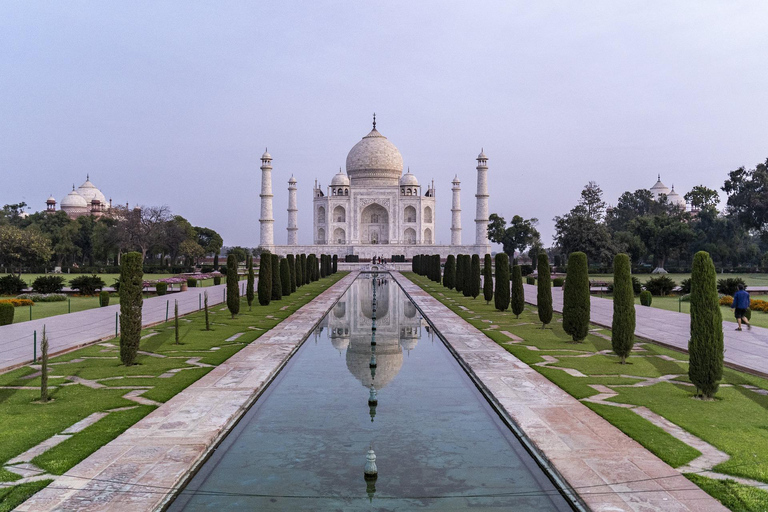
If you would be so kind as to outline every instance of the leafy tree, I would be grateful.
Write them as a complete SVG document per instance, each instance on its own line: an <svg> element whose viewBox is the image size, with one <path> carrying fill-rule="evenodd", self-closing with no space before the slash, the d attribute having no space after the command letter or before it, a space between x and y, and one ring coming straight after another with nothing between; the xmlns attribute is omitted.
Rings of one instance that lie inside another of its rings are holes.
<svg viewBox="0 0 768 512"><path fill-rule="evenodd" d="M566 333L570 335L574 342L582 342L588 334L590 315L590 289L589 285L587 255L582 252L574 252L569 255L564 292L563 319L563 327Z"/></svg>
<svg viewBox="0 0 768 512"><path fill-rule="evenodd" d="M492 260L490 254L485 254L484 258L483 275L483 293L484 299L488 305L493 297L493 277ZM447 262L446 264L446 270L447 268Z"/></svg>
<svg viewBox="0 0 768 512"><path fill-rule="evenodd" d="M456 276L456 260L454 255L448 255L446 261L444 271L443 280L443 284L446 288L451 289L455 288Z"/></svg>
<svg viewBox="0 0 768 512"><path fill-rule="evenodd" d="M640 189L633 192L624 192L620 197L616 205L606 215L606 224L611 232L627 231L629 223L635 218L648 215L664 213L665 209L661 204L654 200L652 193L647 189Z"/></svg>
<svg viewBox="0 0 768 512"><path fill-rule="evenodd" d="M511 299L510 297L512 311L516 316L517 319L524 310L525 302L524 291L521 268L519 264L512 267L511 280Z"/></svg>
<svg viewBox="0 0 768 512"><path fill-rule="evenodd" d="M200 245L204 250L205 254L215 254L214 258L217 260L218 255L223 245L223 239L217 232L212 229L203 227L196 227L193 228L196 236L196 243Z"/></svg>
<svg viewBox="0 0 768 512"><path fill-rule="evenodd" d="M41 265L47 262L52 255L50 241L41 233L34 229L23 230L10 225L0 226L0 265L16 270L21 274L22 267Z"/></svg>
<svg viewBox="0 0 768 512"><path fill-rule="evenodd" d="M684 195L685 201L690 204L694 210L715 209L720 201L718 192L703 185L697 185L689 192Z"/></svg>
<svg viewBox="0 0 768 512"><path fill-rule="evenodd" d="M271 254L267 252L262 252L261 255L259 268L258 295L259 304L265 306L270 303L272 294L272 275Z"/></svg>
<svg viewBox="0 0 768 512"><path fill-rule="evenodd" d="M742 167L730 172L729 177L722 188L728 196L727 203L728 211L736 217L742 225L749 229L755 229L764 234L768 231L768 158L764 163L760 163L753 169L748 170Z"/></svg>
<svg viewBox="0 0 768 512"><path fill-rule="evenodd" d="M187 239L182 242L179 246L178 252L183 256L189 259L192 263L196 263L199 259L205 257L205 252L203 248L198 243L191 239Z"/></svg>
<svg viewBox="0 0 768 512"><path fill-rule="evenodd" d="M253 257L250 255L247 259L247 267L248 271L247 278L246 297L249 310L251 310L252 304L254 300L255 294L254 286L255 278L253 264Z"/></svg>
<svg viewBox="0 0 768 512"><path fill-rule="evenodd" d="M683 249L693 240L693 233L688 222L688 213L682 212L677 214L673 213L640 217L634 220L630 224L631 231L638 236L653 255L657 267L663 268L669 255L674 251Z"/></svg>
<svg viewBox="0 0 768 512"><path fill-rule="evenodd" d="M719 382L722 378L724 352L722 319L716 285L716 275L714 265L709 255L701 250L694 256L691 279L690 324L691 335L688 348L689 354L689 378L696 387L698 394L710 400L718 390Z"/></svg>
<svg viewBox="0 0 768 512"><path fill-rule="evenodd" d="M538 231L535 227L538 221L536 218L526 219L518 215L513 216L508 228L504 218L494 213L489 216L488 237L491 242L502 244L504 252L512 259L516 251L523 251L541 237Z"/></svg>
<svg viewBox="0 0 768 512"><path fill-rule="evenodd" d="M230 253L227 258L226 292L227 300L227 306L233 319L239 313L240 307L239 274L238 276L238 262L237 258L234 254Z"/></svg>
<svg viewBox="0 0 768 512"><path fill-rule="evenodd" d="M579 204L584 209L586 216L596 222L600 222L603 220L606 204L602 198L603 192L597 183L593 181L589 181L582 191Z"/></svg>
<svg viewBox="0 0 768 512"><path fill-rule="evenodd" d="M131 252L124 255L122 259L119 290L120 300L120 357L123 364L129 366L134 365L139 348L142 324L142 313L143 299L142 295L143 283L143 258L140 252Z"/></svg>
<svg viewBox="0 0 768 512"><path fill-rule="evenodd" d="M580 251L588 255L592 260L607 263L612 256L614 250L609 232L605 225L590 217L586 209L580 205L572 209L568 214L554 218L556 234L554 238L556 243L563 253L568 253Z"/></svg>
<svg viewBox="0 0 768 512"><path fill-rule="evenodd" d="M495 257L495 285L494 298L496 310L503 311L509 308L510 300L509 265L509 256L505 253L498 253Z"/></svg>
<svg viewBox="0 0 768 512"><path fill-rule="evenodd" d="M236 258L237 263L244 262L250 253L249 249L239 246L235 246L228 249L228 255L233 254Z"/></svg>
<svg viewBox="0 0 768 512"><path fill-rule="evenodd" d="M282 295L287 296L291 294L291 277L289 265L287 258L280 258L280 271L281 275Z"/></svg>
<svg viewBox="0 0 768 512"><path fill-rule="evenodd" d="M271 257L272 279L272 291L271 300L282 300L282 285L281 278L280 261L280 257L276 254L272 254Z"/></svg>
<svg viewBox="0 0 768 512"><path fill-rule="evenodd" d="M480 291L480 284L481 276L480 261L478 253L471 256L470 280L469 287L469 292L473 299L479 295Z"/></svg>
<svg viewBox="0 0 768 512"><path fill-rule="evenodd" d="M632 349L634 342L635 320L634 297L633 283L631 277L631 266L629 256L625 254L617 254L614 259L613 315L612 324L612 348L615 354L620 357L621 363L625 364L626 360Z"/></svg>
<svg viewBox="0 0 768 512"><path fill-rule="evenodd" d="M553 315L552 290L551 276L549 262L546 252L541 252L538 256L537 305L539 319L542 323L542 329L551 322Z"/></svg>

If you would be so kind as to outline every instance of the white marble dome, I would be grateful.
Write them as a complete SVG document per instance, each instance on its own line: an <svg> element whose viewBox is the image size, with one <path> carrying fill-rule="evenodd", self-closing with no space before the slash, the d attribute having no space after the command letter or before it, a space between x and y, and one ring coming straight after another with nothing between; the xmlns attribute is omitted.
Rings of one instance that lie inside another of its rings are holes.
<svg viewBox="0 0 768 512"><path fill-rule="evenodd" d="M102 204L106 204L107 202L106 198L102 192L97 188L93 184L87 176L87 180L77 189L77 193L83 197L86 201L89 206L94 199L98 200Z"/></svg>
<svg viewBox="0 0 768 512"><path fill-rule="evenodd" d="M650 192L652 193L654 200L659 200L661 195L670 195L670 189L663 184L660 179L660 175L659 175L655 184L651 187Z"/></svg>
<svg viewBox="0 0 768 512"><path fill-rule="evenodd" d="M333 177L331 182L331 186L350 186L350 180L348 176L342 172L341 168L338 173Z"/></svg>
<svg viewBox="0 0 768 512"><path fill-rule="evenodd" d="M346 170L352 184L361 184L377 186L397 186L403 170L403 159L397 147L377 131L375 126L372 131L353 147L348 154L346 161Z"/></svg>
<svg viewBox="0 0 768 512"><path fill-rule="evenodd" d="M65 209L70 208L87 208L89 205L85 198L76 191L74 189L62 200L60 204L61 208Z"/></svg>
<svg viewBox="0 0 768 512"><path fill-rule="evenodd" d="M676 192L673 184L671 191L667 196L669 203L680 208L686 208L686 203L684 197Z"/></svg>
<svg viewBox="0 0 768 512"><path fill-rule="evenodd" d="M400 186L418 186L419 184L417 179L415 175L411 174L408 168L408 172L401 177L399 182Z"/></svg>

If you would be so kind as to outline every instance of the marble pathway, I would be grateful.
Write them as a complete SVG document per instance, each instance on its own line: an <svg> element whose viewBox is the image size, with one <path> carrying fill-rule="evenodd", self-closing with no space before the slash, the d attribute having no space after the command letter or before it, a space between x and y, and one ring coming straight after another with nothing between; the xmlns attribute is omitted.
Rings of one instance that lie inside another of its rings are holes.
<svg viewBox="0 0 768 512"><path fill-rule="evenodd" d="M725 507L675 470L581 403L504 349L399 273L393 272L395 278L458 354L500 406L515 422L541 453L573 488L590 509L597 511L666 512L692 512L727 511Z"/></svg>
<svg viewBox="0 0 768 512"><path fill-rule="evenodd" d="M207 454L218 441L235 423L302 341L310 333L357 276L359 272L352 272L279 324L148 415L111 442L100 449L18 507L18 511L48 511L55 510L144 512L159 509L168 498L168 490L175 488Z"/></svg>
<svg viewBox="0 0 768 512"><path fill-rule="evenodd" d="M13 324L0 327L0 371L33 361L33 334L37 331L37 354L39 358L42 329L45 324L51 355L97 341L112 338L115 334L116 315L119 311L119 304L105 307ZM174 301L178 301L180 316L200 309L201 296L208 291L209 307L223 302L226 284L201 288L191 288L187 291L144 299L142 315L143 328L166 320L166 307L173 317ZM240 281L241 295L245 294L246 281Z"/></svg>
<svg viewBox="0 0 768 512"><path fill-rule="evenodd" d="M736 324L724 321L725 365L768 377L768 329L754 326L750 331L744 330L739 332L735 331ZM690 314L636 305L636 336L687 352L690 328ZM593 296L591 300L591 322L608 328L612 327L613 301ZM553 310L562 313L563 293L561 288L553 288ZM536 305L537 286L524 284L526 302Z"/></svg>

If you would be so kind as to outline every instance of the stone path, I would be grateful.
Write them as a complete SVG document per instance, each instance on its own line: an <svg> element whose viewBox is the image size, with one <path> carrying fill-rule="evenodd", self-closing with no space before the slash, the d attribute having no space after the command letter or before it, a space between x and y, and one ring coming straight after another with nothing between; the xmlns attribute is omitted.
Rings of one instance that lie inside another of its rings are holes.
<svg viewBox="0 0 768 512"><path fill-rule="evenodd" d="M685 511L698 512L723 511L727 509L682 475L571 396L514 356L419 287L394 271L393 276L441 334L500 407L521 429L534 446L554 467L593 511Z"/></svg>
<svg viewBox="0 0 768 512"><path fill-rule="evenodd" d="M49 341L49 351L51 355L97 341L114 337L116 327L116 315L119 311L119 305L99 308L4 326L0 326L0 371L33 361L34 332L37 332L37 355L40 355L40 344L44 324ZM172 318L174 307L174 301L178 301L180 316L200 309L201 299L204 292L208 292L209 306L224 302L226 284L202 288L192 288L187 291L144 299L142 319L143 328L166 320L166 310ZM241 296L245 293L246 281L241 281Z"/></svg>
<svg viewBox="0 0 768 512"><path fill-rule="evenodd" d="M20 511L72 510L141 512L160 509L170 496L164 491L173 489L181 483L235 423L357 276L359 272L352 272L279 324L152 412L115 439L84 460L18 507Z"/></svg>
<svg viewBox="0 0 768 512"><path fill-rule="evenodd" d="M724 321L725 365L768 377L768 328L754 327L749 331L745 330L740 332L734 330L736 324ZM636 336L687 352L690 329L690 315L651 307L636 305ZM608 328L612 327L613 300L591 297L591 322ZM562 288L552 288L553 309L558 312L562 312L563 298ZM526 302L536 305L537 286L524 284Z"/></svg>

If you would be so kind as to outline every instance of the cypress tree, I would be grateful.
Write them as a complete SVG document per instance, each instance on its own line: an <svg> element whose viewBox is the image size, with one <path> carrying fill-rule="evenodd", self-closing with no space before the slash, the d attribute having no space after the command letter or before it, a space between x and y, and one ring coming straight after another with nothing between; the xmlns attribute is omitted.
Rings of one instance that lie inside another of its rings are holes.
<svg viewBox="0 0 768 512"><path fill-rule="evenodd" d="M459 253L456 257L456 267L455 288L457 292L463 292L463 284L464 286L463 277L463 263L464 255Z"/></svg>
<svg viewBox="0 0 768 512"><path fill-rule="evenodd" d="M306 254L301 254L300 261L302 276L302 285L309 284L311 281L310 276L308 271L307 256Z"/></svg>
<svg viewBox="0 0 768 512"><path fill-rule="evenodd" d="M484 257L483 276L483 295L485 300L488 305L493 297L493 277L492 260L490 254L486 254Z"/></svg>
<svg viewBox="0 0 768 512"><path fill-rule="evenodd" d="M301 261L301 255L297 254L295 258L295 263L296 267L295 271L297 288L304 285L304 266Z"/></svg>
<svg viewBox="0 0 768 512"><path fill-rule="evenodd" d="M254 300L254 287L255 279L253 265L253 256L249 255L247 258L247 263L248 269L247 280L246 297L249 310L251 310L251 307Z"/></svg>
<svg viewBox="0 0 768 512"><path fill-rule="evenodd" d="M567 266L564 288L563 325L565 332L571 336L574 342L582 342L588 334L590 315L590 293L588 275L588 266L586 253L581 252L574 252L569 255Z"/></svg>
<svg viewBox="0 0 768 512"><path fill-rule="evenodd" d="M455 288L456 270L456 261L454 255L448 255L446 260L443 279L443 283L446 288L451 289Z"/></svg>
<svg viewBox="0 0 768 512"><path fill-rule="evenodd" d="M511 278L511 294L510 299L512 312L519 318L519 315L524 311L525 303L524 291L521 268L521 265L514 265L512 269Z"/></svg>
<svg viewBox="0 0 768 512"><path fill-rule="evenodd" d="M306 255L306 259L304 260L305 268L305 281L308 283L312 283L314 280L314 276L312 270L312 260L313 254L308 254L310 255Z"/></svg>
<svg viewBox="0 0 768 512"><path fill-rule="evenodd" d="M269 304L271 300L272 288L271 254L267 252L262 252L260 258L258 286L258 300L260 305L265 306Z"/></svg>
<svg viewBox="0 0 768 512"><path fill-rule="evenodd" d="M418 259L419 261L419 255L414 255L412 261L412 272L418 274L419 264Z"/></svg>
<svg viewBox="0 0 768 512"><path fill-rule="evenodd" d="M613 315L612 326L612 348L615 354L621 358L621 363L624 364L632 349L634 341L635 321L634 295L630 271L631 267L629 256L625 254L617 254L614 259Z"/></svg>
<svg viewBox="0 0 768 512"><path fill-rule="evenodd" d="M465 254L462 258L462 294L466 297L470 297L472 292L472 280L471 259L471 255Z"/></svg>
<svg viewBox="0 0 768 512"><path fill-rule="evenodd" d="M717 290L715 269L708 252L700 251L695 254L692 267L691 282L690 311L689 369L689 378L696 387L697 395L710 400L717 392L723 371L724 344L723 339L722 318Z"/></svg>
<svg viewBox="0 0 768 512"><path fill-rule="evenodd" d="M122 363L127 366L134 365L139 347L142 323L142 313L143 299L142 295L143 281L143 265L141 252L131 252L124 255L121 260L121 268L119 294L120 298L120 355Z"/></svg>
<svg viewBox="0 0 768 512"><path fill-rule="evenodd" d="M240 305L239 283L238 272L238 261L235 254L230 253L227 258L227 273L226 286L227 306L233 319L239 313Z"/></svg>
<svg viewBox="0 0 768 512"><path fill-rule="evenodd" d="M174 309L174 326L175 344L178 345L180 344L179 321L179 317L178 302L179 301L175 300Z"/></svg>
<svg viewBox="0 0 768 512"><path fill-rule="evenodd" d="M215 272L219 270L219 254L218 252L214 254L213 268Z"/></svg>
<svg viewBox="0 0 768 512"><path fill-rule="evenodd" d="M333 274L337 273L338 269L338 255L334 254L332 260L332 272Z"/></svg>
<svg viewBox="0 0 768 512"><path fill-rule="evenodd" d="M538 256L537 305L539 319L542 323L542 329L551 322L553 315L552 290L550 269L548 257L545 251L541 251Z"/></svg>
<svg viewBox="0 0 768 512"><path fill-rule="evenodd" d="M504 311L509 308L510 298L509 269L509 259L507 254L503 253L497 253L495 257L495 283L494 298L496 310Z"/></svg>
<svg viewBox="0 0 768 512"><path fill-rule="evenodd" d="M289 264L287 258L280 258L280 271L281 275L282 295L287 296L291 294L291 288L290 279L291 281Z"/></svg>
<svg viewBox="0 0 768 512"><path fill-rule="evenodd" d="M327 273L326 272L327 268L326 263L326 255L321 253L320 258L320 278L322 278L326 277Z"/></svg>
<svg viewBox="0 0 768 512"><path fill-rule="evenodd" d="M440 284L442 281L441 259L439 254L436 254L431 257L432 259L433 281Z"/></svg>
<svg viewBox="0 0 768 512"><path fill-rule="evenodd" d="M293 254L287 254L286 258L289 269L290 276L289 280L290 286L290 293L295 292L297 287L297 282L296 269L295 258Z"/></svg>
<svg viewBox="0 0 768 512"><path fill-rule="evenodd" d="M280 269L280 257L276 254L271 254L272 283L271 300L282 300L282 287Z"/></svg>
<svg viewBox="0 0 768 512"><path fill-rule="evenodd" d="M481 277L480 260L478 254L473 254L471 257L470 285L470 295L474 299L479 295L480 291L480 281Z"/></svg>

